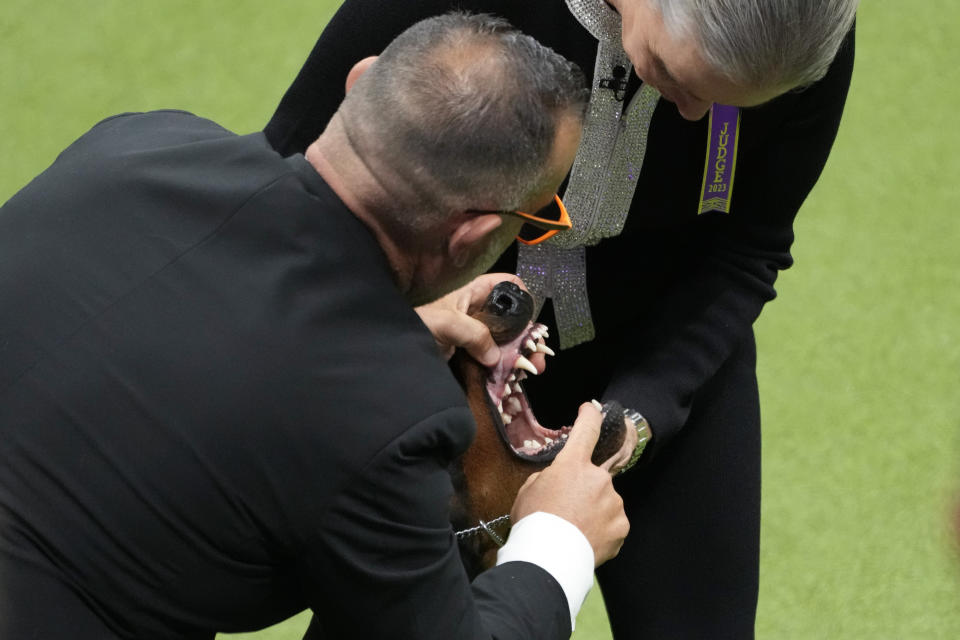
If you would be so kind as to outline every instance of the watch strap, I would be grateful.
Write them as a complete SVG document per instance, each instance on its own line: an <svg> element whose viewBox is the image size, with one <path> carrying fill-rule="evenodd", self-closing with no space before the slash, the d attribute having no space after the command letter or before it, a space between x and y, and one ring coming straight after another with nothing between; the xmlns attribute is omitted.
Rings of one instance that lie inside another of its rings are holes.
<svg viewBox="0 0 960 640"><path fill-rule="evenodd" d="M638 438L637 443L629 460L620 471L621 474L633 467L641 457L652 435L649 423L638 411L628 408L624 408L623 413L624 417L632 421L635 426Z"/></svg>

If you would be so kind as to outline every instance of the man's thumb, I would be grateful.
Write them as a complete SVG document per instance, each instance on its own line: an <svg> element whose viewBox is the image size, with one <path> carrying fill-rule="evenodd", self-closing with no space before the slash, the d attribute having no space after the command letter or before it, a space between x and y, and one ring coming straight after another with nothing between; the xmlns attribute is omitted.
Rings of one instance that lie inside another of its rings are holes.
<svg viewBox="0 0 960 640"><path fill-rule="evenodd" d="M594 401L580 405L578 416L568 437L567 441L558 457L573 457L590 460L601 431L602 416L599 403Z"/></svg>

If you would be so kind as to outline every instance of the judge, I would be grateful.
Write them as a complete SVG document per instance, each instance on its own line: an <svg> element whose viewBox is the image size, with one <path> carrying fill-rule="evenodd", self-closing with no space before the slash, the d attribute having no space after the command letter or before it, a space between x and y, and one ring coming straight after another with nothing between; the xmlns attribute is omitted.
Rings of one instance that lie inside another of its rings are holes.
<svg viewBox="0 0 960 640"><path fill-rule="evenodd" d="M322 34L265 130L271 145L285 153L302 150L323 127L339 100L339 77L354 59L373 53L409 23L455 6L498 14L579 64L591 75L592 91L583 141L562 196L575 228L545 243L511 252L496 268L516 271L539 299L546 300L540 320L553 327L550 346L557 352L547 376L527 386L541 423L566 425L581 400L594 397L619 400L654 437L635 468L618 479L634 529L620 555L597 572L616 639L752 638L758 590L760 509L760 417L753 322L773 296L777 274L792 264L793 220L825 165L840 122L853 68L853 22L857 0L608 0L346 0Z"/></svg>

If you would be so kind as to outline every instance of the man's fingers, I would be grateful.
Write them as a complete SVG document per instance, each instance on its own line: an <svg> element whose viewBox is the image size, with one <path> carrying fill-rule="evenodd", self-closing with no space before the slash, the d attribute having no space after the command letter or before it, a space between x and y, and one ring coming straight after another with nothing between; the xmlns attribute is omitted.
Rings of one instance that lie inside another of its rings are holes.
<svg viewBox="0 0 960 640"><path fill-rule="evenodd" d="M416 311L433 335L445 357L449 358L455 348L464 348L474 359L489 367L497 366L500 360L500 351L493 339L488 328L480 321L467 315L481 308L495 286L500 282L510 281L525 289L520 278L513 274L501 273L493 273L479 276L466 285L433 302L417 307Z"/></svg>
<svg viewBox="0 0 960 640"><path fill-rule="evenodd" d="M485 324L469 316L453 311L447 311L439 318L433 330L436 339L443 344L463 348L473 357L481 363L489 367L497 365L500 359L500 351Z"/></svg>
<svg viewBox="0 0 960 640"><path fill-rule="evenodd" d="M589 460L600 435L602 419L602 413L591 403L583 403L579 409L578 416L563 448L556 458L562 457L567 458L572 457Z"/></svg>
<svg viewBox="0 0 960 640"><path fill-rule="evenodd" d="M617 473L615 468L617 465L622 466L622 462L618 456L614 455L609 458L598 466L612 474Z"/></svg>

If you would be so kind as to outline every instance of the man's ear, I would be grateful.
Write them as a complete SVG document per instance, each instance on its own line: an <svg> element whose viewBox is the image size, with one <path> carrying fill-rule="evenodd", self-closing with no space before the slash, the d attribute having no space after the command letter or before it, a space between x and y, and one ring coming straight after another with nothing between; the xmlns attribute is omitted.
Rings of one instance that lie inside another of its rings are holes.
<svg viewBox="0 0 960 640"><path fill-rule="evenodd" d="M361 60L354 65L349 72L345 82L345 92L349 92L356 81L370 66L377 58L379 56L371 56Z"/></svg>
<svg viewBox="0 0 960 640"><path fill-rule="evenodd" d="M503 221L500 215L493 213L485 214L470 214L457 224L448 241L448 251L452 264L457 268L461 268L467 265L475 253L475 249L481 245L483 241L488 235L501 226Z"/></svg>

